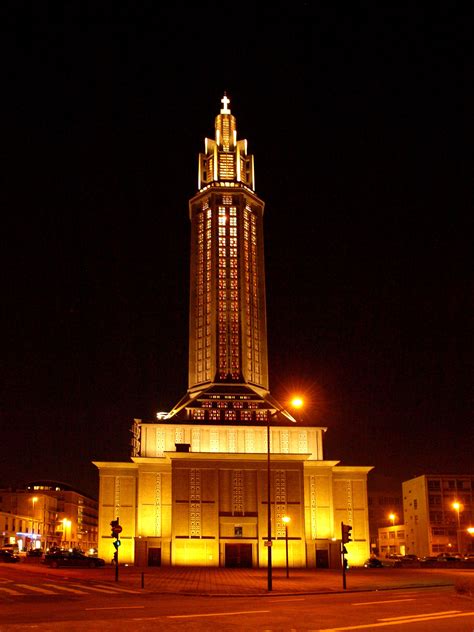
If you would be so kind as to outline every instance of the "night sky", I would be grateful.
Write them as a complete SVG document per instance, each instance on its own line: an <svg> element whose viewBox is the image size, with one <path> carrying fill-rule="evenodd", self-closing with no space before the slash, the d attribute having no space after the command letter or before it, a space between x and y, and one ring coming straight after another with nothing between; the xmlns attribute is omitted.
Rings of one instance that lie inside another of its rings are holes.
<svg viewBox="0 0 474 632"><path fill-rule="evenodd" d="M206 136L212 137L223 91L229 95L240 138L247 138L256 162L256 192L266 203L264 220L270 377L271 393L283 402L297 389L307 401L303 422L327 427L324 457L352 465L374 465L377 472L404 480L421 473L473 473L473 263L472 259L473 101L472 6L423 10L321 10L301 2L259 13L249 6L244 14L223 5L214 8L159 10L154 3L115 3L113 13L92 9L41 9L22 15L13 5L6 12L3 64L2 137L5 182L2 188L2 360L0 364L0 486L17 485L38 477L63 481L96 496L99 479L92 460L129 460L129 428L134 417L152 421L159 410L169 410L187 390L189 239L188 201L197 188L197 158Z"/></svg>

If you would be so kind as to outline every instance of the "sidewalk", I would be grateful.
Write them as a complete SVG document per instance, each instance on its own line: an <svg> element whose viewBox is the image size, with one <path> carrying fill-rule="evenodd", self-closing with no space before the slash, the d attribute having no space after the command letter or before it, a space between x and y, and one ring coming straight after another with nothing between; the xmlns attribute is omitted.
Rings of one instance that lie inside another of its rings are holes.
<svg viewBox="0 0 474 632"><path fill-rule="evenodd" d="M274 568L272 575L272 591L268 592L268 582L267 569L174 566L148 567L143 568L121 565L119 569L119 577L118 586L131 588L156 593L226 596L302 594L332 593L343 592L342 571L323 569L290 569L288 579L284 568ZM422 588L438 586L453 586L460 573L455 570L439 569L352 568L346 573L346 591L379 591L406 588ZM24 569L51 579L64 578L115 584L115 566L107 566L95 569L66 568L52 569L40 563L20 565ZM474 575L474 568L462 573L472 581Z"/></svg>
<svg viewBox="0 0 474 632"><path fill-rule="evenodd" d="M285 569L277 568L272 571L272 592L268 591L267 569L218 568L210 567L169 567L149 568L119 567L119 584L136 588L141 587L150 592L166 593L238 596L250 595L331 593L343 592L342 571L319 569L290 569L290 578L286 577ZM445 571L435 572L417 569L406 570L400 569L354 569L347 572L346 579L346 591L364 591L436 586L445 585L454 586L454 577ZM101 569L102 580L115 581L115 568Z"/></svg>

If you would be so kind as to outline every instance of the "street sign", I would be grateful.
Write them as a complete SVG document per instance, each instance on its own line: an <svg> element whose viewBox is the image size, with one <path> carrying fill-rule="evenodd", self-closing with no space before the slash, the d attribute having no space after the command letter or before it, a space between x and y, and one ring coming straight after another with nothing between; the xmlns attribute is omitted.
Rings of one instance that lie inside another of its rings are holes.
<svg viewBox="0 0 474 632"><path fill-rule="evenodd" d="M113 526L112 530L114 534L120 534L122 531L122 526L120 525L115 525L117 526Z"/></svg>

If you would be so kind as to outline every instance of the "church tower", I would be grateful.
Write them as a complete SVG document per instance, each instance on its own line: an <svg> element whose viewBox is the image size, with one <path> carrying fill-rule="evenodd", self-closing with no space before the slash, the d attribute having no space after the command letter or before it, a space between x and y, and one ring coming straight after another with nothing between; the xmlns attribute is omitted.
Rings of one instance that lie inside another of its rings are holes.
<svg viewBox="0 0 474 632"><path fill-rule="evenodd" d="M221 109L215 120L215 139L206 138L204 152L199 155L198 170L198 191L188 204L191 224L191 243L188 393L166 417L184 421L245 422L265 421L270 410L283 408L269 396L266 317L263 224L264 203L255 193L254 159L247 149L247 140L238 140L236 121L229 108L230 100L224 95Z"/></svg>
<svg viewBox="0 0 474 632"><path fill-rule="evenodd" d="M189 375L186 395L168 412L159 413L155 421L134 420L131 430L131 462L94 462L100 473L99 512L99 555L109 560L113 549L110 524L120 516L121 534L120 560L140 566L183 565L264 567L283 566L289 558L293 567L339 567L341 524L354 525L354 542L349 543L349 564L362 564L369 554L369 539L366 482L369 467L339 466L337 462L323 459L323 438L326 428L296 420L269 392L265 291L263 227L264 202L255 194L254 158L247 152L247 141L237 138L236 120L229 109L229 99L224 95L215 123L214 139L207 138L198 162L198 190L189 202L191 237L189 337ZM287 535L285 518L291 520L291 540Z"/></svg>

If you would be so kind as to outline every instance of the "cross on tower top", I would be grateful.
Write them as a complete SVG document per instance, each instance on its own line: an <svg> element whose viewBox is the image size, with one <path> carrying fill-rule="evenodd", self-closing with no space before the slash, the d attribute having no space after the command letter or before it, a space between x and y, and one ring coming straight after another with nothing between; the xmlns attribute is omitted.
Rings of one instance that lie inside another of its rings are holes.
<svg viewBox="0 0 474 632"><path fill-rule="evenodd" d="M222 99L221 100L222 105L223 103L223 107L221 110L221 114L230 114L230 110L227 106L230 104L230 100L226 95L226 93L224 93L224 95Z"/></svg>

